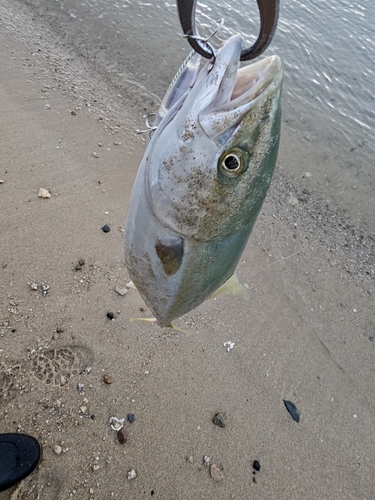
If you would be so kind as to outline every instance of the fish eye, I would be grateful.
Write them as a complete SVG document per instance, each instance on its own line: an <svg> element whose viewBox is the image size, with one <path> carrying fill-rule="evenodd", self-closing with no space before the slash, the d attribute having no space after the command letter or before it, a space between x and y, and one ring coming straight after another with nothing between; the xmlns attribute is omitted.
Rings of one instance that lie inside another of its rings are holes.
<svg viewBox="0 0 375 500"><path fill-rule="evenodd" d="M233 150L235 151L228 151L223 154L220 159L219 163L219 167L222 173L228 177L236 177L241 174L246 170L245 160L243 151L238 149Z"/></svg>
<svg viewBox="0 0 375 500"><path fill-rule="evenodd" d="M240 169L240 159L234 154L228 154L223 160L223 164L224 168L230 171L234 171L238 170L239 167Z"/></svg>

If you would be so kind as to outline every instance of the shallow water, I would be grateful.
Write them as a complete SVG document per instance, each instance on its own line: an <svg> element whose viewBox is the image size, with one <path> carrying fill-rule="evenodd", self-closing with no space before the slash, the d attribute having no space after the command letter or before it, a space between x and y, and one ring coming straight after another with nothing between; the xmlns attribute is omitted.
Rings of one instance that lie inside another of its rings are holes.
<svg viewBox="0 0 375 500"><path fill-rule="evenodd" d="M330 175L347 179L347 189L354 182L357 189L361 184L368 199L372 197L375 180L375 140L372 132L375 128L375 34L373 27L375 20L375 4L374 0L351 1L347 0L317 1L282 0L279 23L273 42L265 54L277 54L281 57L285 71L284 98L284 121L303 139L314 142L317 150L328 150L331 155ZM151 95L161 98L184 57L189 51L189 44L182 38L175 3L168 0L161 2L137 2L125 0L22 0L36 9L40 16L49 21L65 43L72 46L88 59L99 70L118 82L147 91ZM241 33L249 45L256 39L259 25L256 2L248 0L221 0L219 7L214 0L206 0L197 6L201 34L205 36L214 31L218 19L224 19L224 26L212 43L217 46L232 34Z"/></svg>

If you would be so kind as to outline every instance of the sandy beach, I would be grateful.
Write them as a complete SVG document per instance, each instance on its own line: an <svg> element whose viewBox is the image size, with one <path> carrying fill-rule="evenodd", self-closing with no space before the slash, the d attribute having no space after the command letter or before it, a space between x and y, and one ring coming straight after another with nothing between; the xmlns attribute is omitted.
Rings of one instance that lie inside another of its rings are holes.
<svg viewBox="0 0 375 500"><path fill-rule="evenodd" d="M52 43L26 15L0 24L0 212L0 432L21 432L33 435L43 444L43 459L38 469L20 484L0 494L0 500L143 499L371 500L375 497L375 401L374 236L371 226L326 200L336 183L314 177L309 171L314 143L301 143L293 129L284 124L281 150L273 184L236 273L248 291L244 297L220 296L176 321L178 331L131 319L152 316L135 289L119 295L130 279L124 264L122 232L133 181L144 150L145 138L134 131L142 127L144 110L90 71L79 57ZM305 148L304 176L284 167L295 162L295 150ZM127 441L122 444L108 423L112 416L123 420ZM293 402L300 417L296 423L283 401ZM226 427L213 424L213 417L222 412ZM216 465L223 477L218 481L211 477ZM42 187L51 197L37 196ZM260 471L253 470L254 460L260 463ZM136 477L128 479L129 471L135 471ZM126 416L136 416L131 424Z"/></svg>

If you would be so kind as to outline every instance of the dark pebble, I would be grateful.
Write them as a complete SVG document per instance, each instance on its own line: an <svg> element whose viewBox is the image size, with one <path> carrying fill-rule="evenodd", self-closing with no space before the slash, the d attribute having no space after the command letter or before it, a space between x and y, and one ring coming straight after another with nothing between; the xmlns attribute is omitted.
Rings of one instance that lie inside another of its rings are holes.
<svg viewBox="0 0 375 500"><path fill-rule="evenodd" d="M255 471L260 471L261 466L260 465L259 461L255 460L254 459L253 465L253 469L254 467Z"/></svg>
<svg viewBox="0 0 375 500"><path fill-rule="evenodd" d="M225 418L223 414L222 413L218 413L214 416L213 421L213 423L218 426L224 428L225 426Z"/></svg>
<svg viewBox="0 0 375 500"><path fill-rule="evenodd" d="M127 436L126 432L122 429L117 432L118 439L121 444L125 444L127 441Z"/></svg>
<svg viewBox="0 0 375 500"><path fill-rule="evenodd" d="M134 414L128 414L127 417L129 423L133 423L134 422L136 418Z"/></svg>
<svg viewBox="0 0 375 500"><path fill-rule="evenodd" d="M101 228L103 232L108 233L110 230L110 228L107 224L105 225Z"/></svg>
<svg viewBox="0 0 375 500"><path fill-rule="evenodd" d="M375 339L375 337L374 336L370 336L369 339L372 343ZM13 333L13 330L12 331Z"/></svg>
<svg viewBox="0 0 375 500"><path fill-rule="evenodd" d="M293 402L287 400L283 400L284 402L284 404L287 410L295 422L299 423L300 419L300 416L296 406Z"/></svg>
<svg viewBox="0 0 375 500"><path fill-rule="evenodd" d="M95 420L96 416L93 414L89 417L93 420Z"/></svg>
<svg viewBox="0 0 375 500"><path fill-rule="evenodd" d="M82 269L85 264L85 260L83 259L79 259L78 263L76 264L75 269L77 271L82 270Z"/></svg>
<svg viewBox="0 0 375 500"><path fill-rule="evenodd" d="M14 333L16 332L16 329L12 329L11 332ZM371 341L371 338L370 339Z"/></svg>
<svg viewBox="0 0 375 500"><path fill-rule="evenodd" d="M108 312L107 314L107 318L111 320L115 319L114 318L114 313L112 312Z"/></svg>
<svg viewBox="0 0 375 500"><path fill-rule="evenodd" d="M154 494L154 490L151 490L151 496L155 495Z"/></svg>

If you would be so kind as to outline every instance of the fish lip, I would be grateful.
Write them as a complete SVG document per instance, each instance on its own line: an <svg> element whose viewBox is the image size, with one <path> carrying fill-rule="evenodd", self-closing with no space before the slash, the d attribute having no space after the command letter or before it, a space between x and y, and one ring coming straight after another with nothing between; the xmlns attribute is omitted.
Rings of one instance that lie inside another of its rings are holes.
<svg viewBox="0 0 375 500"><path fill-rule="evenodd" d="M234 89L229 101L229 105L236 108L244 104L253 101L265 93L270 87L274 88L280 85L282 78L282 68L280 58L276 55L272 55L260 60L255 63L243 67L239 69Z"/></svg>
<svg viewBox="0 0 375 500"><path fill-rule="evenodd" d="M225 95L221 95L219 100L213 100L210 105L201 111L198 117L200 125L205 134L212 140L219 144L226 142L233 134L235 130L246 116L257 104L259 100L270 98L277 93L281 91L281 87L283 76L281 62L278 56L273 55L238 69L239 61L235 75L228 73L223 73L223 80L230 74L231 82L224 85L221 81L220 86L226 87L227 91Z"/></svg>

